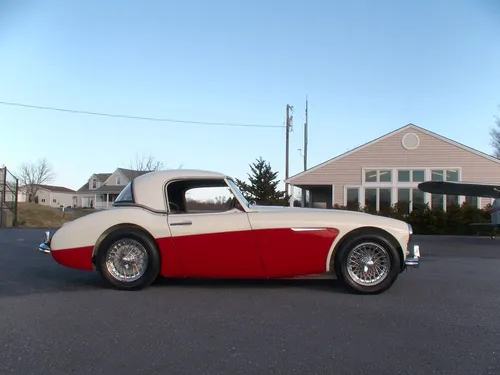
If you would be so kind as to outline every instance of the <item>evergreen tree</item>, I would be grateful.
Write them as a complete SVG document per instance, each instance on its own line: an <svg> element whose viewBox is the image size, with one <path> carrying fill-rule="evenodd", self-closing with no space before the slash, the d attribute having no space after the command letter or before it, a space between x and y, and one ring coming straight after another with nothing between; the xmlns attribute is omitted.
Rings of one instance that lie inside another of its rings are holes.
<svg viewBox="0 0 500 375"><path fill-rule="evenodd" d="M248 179L249 183L236 179L236 183L240 190L247 200L254 201L258 205L269 205L284 206L289 204L289 196L283 191L278 190L279 179L278 178L278 172L273 172L270 163L265 161L261 156L252 164L249 165L252 173L248 173Z"/></svg>

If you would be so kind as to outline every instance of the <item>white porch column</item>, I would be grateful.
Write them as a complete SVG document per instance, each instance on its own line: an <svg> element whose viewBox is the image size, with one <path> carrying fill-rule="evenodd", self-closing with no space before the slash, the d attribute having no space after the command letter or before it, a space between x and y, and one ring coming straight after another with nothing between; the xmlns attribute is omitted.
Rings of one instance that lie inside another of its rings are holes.
<svg viewBox="0 0 500 375"><path fill-rule="evenodd" d="M290 184L290 191L289 206L292 207L293 207L294 199L294 185Z"/></svg>
<svg viewBox="0 0 500 375"><path fill-rule="evenodd" d="M335 186L336 185L332 184L332 190L331 203L333 209L335 205Z"/></svg>
<svg viewBox="0 0 500 375"><path fill-rule="evenodd" d="M106 196L106 208L109 208L109 193L107 193Z"/></svg>
<svg viewBox="0 0 500 375"><path fill-rule="evenodd" d="M94 197L93 208L96 209L97 207L97 194L95 194Z"/></svg>

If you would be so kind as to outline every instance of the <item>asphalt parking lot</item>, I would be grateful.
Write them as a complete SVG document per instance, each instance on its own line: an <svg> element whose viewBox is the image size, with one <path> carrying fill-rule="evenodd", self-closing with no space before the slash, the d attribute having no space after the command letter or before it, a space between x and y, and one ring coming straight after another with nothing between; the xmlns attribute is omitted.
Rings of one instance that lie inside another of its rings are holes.
<svg viewBox="0 0 500 375"><path fill-rule="evenodd" d="M0 374L169 374L357 374L500 374L500 239L444 237L420 237L422 263L418 270L403 273L391 290L379 296L360 296L348 294L334 281L323 280L249 281L159 281L149 288L139 292L122 292L103 288L98 274L64 268L36 250L43 230L0 230Z"/></svg>

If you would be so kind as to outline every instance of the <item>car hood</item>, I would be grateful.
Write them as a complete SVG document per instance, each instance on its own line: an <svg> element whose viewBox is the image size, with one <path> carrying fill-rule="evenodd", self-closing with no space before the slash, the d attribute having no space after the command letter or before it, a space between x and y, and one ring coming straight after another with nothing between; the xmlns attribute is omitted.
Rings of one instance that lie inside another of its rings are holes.
<svg viewBox="0 0 500 375"><path fill-rule="evenodd" d="M408 225L406 222L396 219L379 215L356 211L337 209L327 209L296 207L267 206L254 205L250 207L251 211L255 213L269 214L273 215L282 213L296 217L300 220L312 220L316 222L328 222L340 220L343 223L351 223L355 225L369 226L374 225L387 228L392 228L401 231L408 231Z"/></svg>

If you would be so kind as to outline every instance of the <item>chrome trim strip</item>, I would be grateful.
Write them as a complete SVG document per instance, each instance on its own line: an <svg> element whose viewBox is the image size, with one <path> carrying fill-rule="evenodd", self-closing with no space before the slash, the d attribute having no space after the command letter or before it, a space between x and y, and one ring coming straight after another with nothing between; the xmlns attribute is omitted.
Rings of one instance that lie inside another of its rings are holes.
<svg viewBox="0 0 500 375"><path fill-rule="evenodd" d="M153 209L153 208L140 204L136 203L126 202L119 202L117 203L113 203L112 207L118 207L116 208L123 207L131 207L144 209L156 214L165 215L169 214L168 213L167 211Z"/></svg>
<svg viewBox="0 0 500 375"><path fill-rule="evenodd" d="M323 231L328 229L326 228L322 228L304 227L291 227L293 228L289 228L293 231Z"/></svg>

